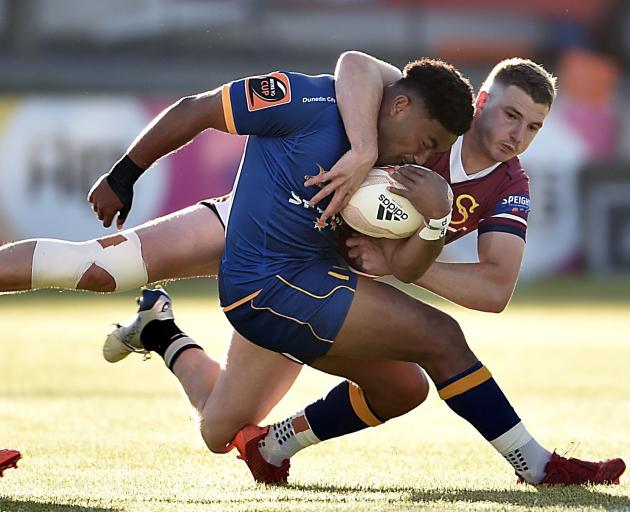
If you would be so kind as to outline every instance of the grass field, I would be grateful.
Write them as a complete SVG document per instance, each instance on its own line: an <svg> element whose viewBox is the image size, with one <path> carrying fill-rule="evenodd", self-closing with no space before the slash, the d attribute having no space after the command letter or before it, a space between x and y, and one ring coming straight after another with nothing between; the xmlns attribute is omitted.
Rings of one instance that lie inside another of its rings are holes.
<svg viewBox="0 0 630 512"><path fill-rule="evenodd" d="M292 459L291 484L280 489L254 485L244 464L233 455L213 456L204 449L188 406L175 381L157 357L145 362L136 356L114 366L102 361L100 345L112 321L127 318L133 309L132 295L109 297L62 293L39 294L0 297L0 318L3 335L0 341L0 447L19 448L25 456L18 470L8 470L0 481L0 510L38 512L274 510L323 510L574 511L630 511L630 477L624 475L621 486L538 489L515 485L512 470L464 421L452 414L433 390L427 402L411 413L386 425L305 450ZM523 289L508 310L500 315L488 315L444 305L461 323L472 347L494 374L530 430L546 446L563 452L573 440L580 443L573 456L598 459L618 455L630 460L630 281L560 283ZM173 287L178 322L215 357L220 357L230 329L216 306L213 283ZM336 380L306 369L293 389L270 416L270 422L293 412L329 389Z"/></svg>

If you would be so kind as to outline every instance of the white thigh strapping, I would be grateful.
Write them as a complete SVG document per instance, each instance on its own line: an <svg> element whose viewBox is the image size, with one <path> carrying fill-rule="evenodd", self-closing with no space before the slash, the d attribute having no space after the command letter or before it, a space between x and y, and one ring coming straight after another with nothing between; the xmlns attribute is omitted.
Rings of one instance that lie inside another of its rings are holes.
<svg viewBox="0 0 630 512"><path fill-rule="evenodd" d="M95 240L84 242L72 242L50 239L42 239L37 241L34 251L32 269L32 289L58 287L70 289L76 289L79 282L87 270L93 265L100 267L113 277L116 291L128 291L147 284L148 280L147 271L142 256L140 239L134 231L120 233L126 239L120 243L103 248L100 243Z"/></svg>

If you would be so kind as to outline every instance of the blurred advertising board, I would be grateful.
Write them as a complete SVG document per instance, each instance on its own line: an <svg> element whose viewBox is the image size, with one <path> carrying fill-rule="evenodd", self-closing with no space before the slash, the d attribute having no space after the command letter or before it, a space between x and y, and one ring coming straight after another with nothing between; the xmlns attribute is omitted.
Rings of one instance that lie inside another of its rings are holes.
<svg viewBox="0 0 630 512"><path fill-rule="evenodd" d="M601 275L630 272L630 167L627 163L610 161L589 166L582 175L580 183L582 201L585 206L585 212L581 219L584 233L584 248L587 267L591 273Z"/></svg>
<svg viewBox="0 0 630 512"><path fill-rule="evenodd" d="M107 232L99 223L86 200L87 193L96 179L110 168L149 121L167 105L168 101L126 96L89 96L33 96L0 99L0 242L35 237L46 237L80 240L102 235ZM133 208L126 226L132 226L187 206L201 199L225 194L230 190L240 160L244 139L208 130L183 150L155 164L137 183Z"/></svg>

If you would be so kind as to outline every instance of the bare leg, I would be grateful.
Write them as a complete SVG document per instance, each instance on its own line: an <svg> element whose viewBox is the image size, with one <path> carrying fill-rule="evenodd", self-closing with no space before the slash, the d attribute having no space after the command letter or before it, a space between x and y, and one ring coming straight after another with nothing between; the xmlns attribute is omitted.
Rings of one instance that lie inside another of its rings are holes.
<svg viewBox="0 0 630 512"><path fill-rule="evenodd" d="M200 428L202 436L209 449L217 454L229 451L227 446L239 429L248 424L260 422L287 392L299 374L302 366L278 354L259 347L251 343L238 334L234 333L223 368L199 349L190 349L183 352L175 362L173 372L179 380L191 403L199 412L201 419Z"/></svg>
<svg viewBox="0 0 630 512"><path fill-rule="evenodd" d="M36 241L34 239L15 243L7 244L0 247L0 293L7 292L27 290L31 289L32 261Z"/></svg>
<svg viewBox="0 0 630 512"><path fill-rule="evenodd" d="M196 205L139 226L136 230L142 243L142 254L147 270L150 283L171 279L217 275L220 261L223 254L225 233L222 225L216 214L206 206Z"/></svg>
<svg viewBox="0 0 630 512"><path fill-rule="evenodd" d="M137 234L141 244L141 255L148 277L148 282L216 274L224 246L224 230L215 213L204 205L196 205L155 220L132 229L99 239L81 244L62 241L56 241L64 251L85 251L84 272L77 277L78 282L74 288L67 286L68 280L72 281L72 276L59 274L58 265L53 261L40 261L40 273L46 274L46 267L55 268L55 272L47 282L47 287L69 288L101 292L110 292L116 289L115 280L106 270L91 262L85 244L97 242L103 249L128 242L126 235L131 232ZM0 247L0 293L28 290L32 289L33 263L33 256L38 240L27 240ZM137 287L146 283L147 278L138 277ZM119 287L117 291L125 291Z"/></svg>
<svg viewBox="0 0 630 512"><path fill-rule="evenodd" d="M215 453L226 453L228 444L243 425L260 423L288 391L303 367L284 357L256 346L235 333L228 355L228 361L206 401L203 409L198 408L202 413L201 431L208 448ZM416 365L404 362L355 360L350 371L353 380L359 384L369 398L370 404L382 419L389 419L407 413L426 399L429 388L423 373ZM210 372L209 365L196 376L205 373L204 380ZM177 370L178 360L174 371L186 389L184 382ZM195 370L199 372L200 368L197 364ZM193 350L188 350L194 358Z"/></svg>
<svg viewBox="0 0 630 512"><path fill-rule="evenodd" d="M403 293L386 284L360 277L354 300L341 330L327 355L315 361L313 366L326 372L345 375L346 359L366 358L416 362L421 365L436 383L442 382L474 365L478 360L468 346L458 323L448 315Z"/></svg>
<svg viewBox="0 0 630 512"><path fill-rule="evenodd" d="M260 423L287 392L299 374L302 366L278 354L254 345L234 331L223 368L196 347L183 351L173 365L173 371L201 418L200 429L208 448L215 453L225 453L231 440L244 425ZM344 375L361 386L375 412L383 419L389 419L406 413L424 401L428 393L428 383L421 369L416 364L399 361L370 361L345 359L344 364Z"/></svg>

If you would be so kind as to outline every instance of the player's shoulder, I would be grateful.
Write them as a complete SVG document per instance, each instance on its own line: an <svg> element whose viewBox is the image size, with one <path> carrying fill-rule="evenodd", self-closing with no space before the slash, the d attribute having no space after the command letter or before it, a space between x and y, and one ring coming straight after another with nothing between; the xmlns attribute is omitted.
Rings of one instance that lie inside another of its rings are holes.
<svg viewBox="0 0 630 512"><path fill-rule="evenodd" d="M276 71L275 75L285 77L287 90L290 97L292 106L308 112L320 111L329 109L336 110L337 104L334 81L334 76L327 74L311 75L297 72L283 71Z"/></svg>
<svg viewBox="0 0 630 512"><path fill-rule="evenodd" d="M515 157L503 163L492 173L497 177L488 183L489 198L494 198L500 200L502 204L510 204L514 201L518 201L529 204L529 196L530 192L529 179L518 158Z"/></svg>
<svg viewBox="0 0 630 512"><path fill-rule="evenodd" d="M507 180L512 181L523 181L521 180L529 181L529 178L518 157L515 156L509 160L501 164L500 168L503 174Z"/></svg>
<svg viewBox="0 0 630 512"><path fill-rule="evenodd" d="M284 76L288 80L296 87L300 87L307 88L311 87L316 88L334 87L334 76L329 74L320 74L314 75L291 71L277 71L273 74Z"/></svg>

